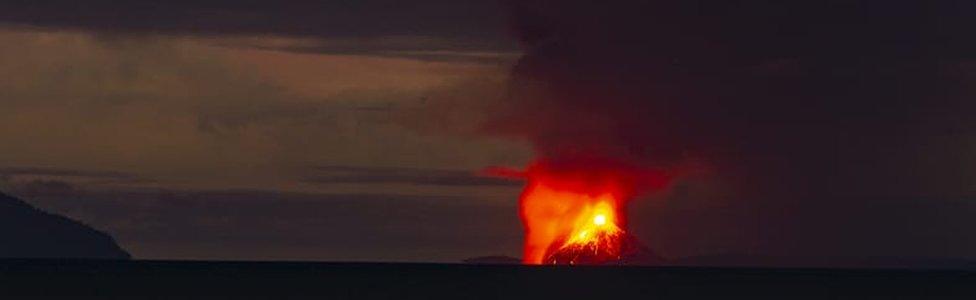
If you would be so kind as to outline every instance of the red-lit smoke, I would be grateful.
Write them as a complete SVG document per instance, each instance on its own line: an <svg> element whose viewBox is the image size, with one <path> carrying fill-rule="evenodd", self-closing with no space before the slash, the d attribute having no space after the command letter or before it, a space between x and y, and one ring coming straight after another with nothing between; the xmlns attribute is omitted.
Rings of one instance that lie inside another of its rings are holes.
<svg viewBox="0 0 976 300"><path fill-rule="evenodd" d="M528 182L520 198L520 215L525 229L524 264L597 264L617 260L628 251L635 250L637 246L627 230L627 203L638 196L664 188L671 179L664 171L628 164L617 160L582 157L541 159L533 163L523 172L495 169L489 170L496 175L524 177Z"/></svg>

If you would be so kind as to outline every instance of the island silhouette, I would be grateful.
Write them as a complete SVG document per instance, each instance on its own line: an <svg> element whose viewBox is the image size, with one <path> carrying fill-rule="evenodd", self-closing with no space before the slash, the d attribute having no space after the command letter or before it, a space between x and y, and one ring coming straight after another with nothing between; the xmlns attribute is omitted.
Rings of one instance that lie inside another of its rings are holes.
<svg viewBox="0 0 976 300"><path fill-rule="evenodd" d="M104 259L127 260L131 258L130 254L118 245L110 235L79 222L60 215L49 213L34 207L23 201L0 192L0 258L51 258Z"/></svg>

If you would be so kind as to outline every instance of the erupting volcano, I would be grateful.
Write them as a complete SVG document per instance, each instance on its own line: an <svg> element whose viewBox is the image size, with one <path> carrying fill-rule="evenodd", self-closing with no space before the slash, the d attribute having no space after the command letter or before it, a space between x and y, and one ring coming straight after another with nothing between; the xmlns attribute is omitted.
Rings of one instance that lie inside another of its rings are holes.
<svg viewBox="0 0 976 300"><path fill-rule="evenodd" d="M631 234L627 232L626 211L627 202L639 195L662 188L669 182L669 178L664 172L630 165L621 162L605 159L543 159L532 164L523 172L495 172L499 174L515 175L527 179L527 185L520 198L520 214L525 230L525 240L523 262L527 264L607 264L621 261L645 251Z"/></svg>

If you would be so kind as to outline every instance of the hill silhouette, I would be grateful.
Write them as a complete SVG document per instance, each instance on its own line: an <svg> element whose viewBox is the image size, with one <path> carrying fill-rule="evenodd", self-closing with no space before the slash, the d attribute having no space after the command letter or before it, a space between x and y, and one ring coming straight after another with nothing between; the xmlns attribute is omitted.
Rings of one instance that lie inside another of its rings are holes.
<svg viewBox="0 0 976 300"><path fill-rule="evenodd" d="M113 238L105 233L63 216L48 213L38 209L16 198L0 193L0 258L76 258L99 259L127 259L131 258L130 254L117 245Z"/></svg>

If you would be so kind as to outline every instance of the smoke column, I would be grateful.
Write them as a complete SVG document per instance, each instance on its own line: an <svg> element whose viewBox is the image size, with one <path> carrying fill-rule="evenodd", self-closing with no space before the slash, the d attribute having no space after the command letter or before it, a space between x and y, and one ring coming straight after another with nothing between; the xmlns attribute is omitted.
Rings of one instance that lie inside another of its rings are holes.
<svg viewBox="0 0 976 300"><path fill-rule="evenodd" d="M973 182L976 166L964 150L973 148L973 57L976 44L967 36L975 22L960 11L973 11L976 5L957 1L724 1L558 1L524 0L507 2L513 31L527 52L513 69L509 94L503 108L486 127L491 133L530 141L541 158L605 157L630 164L674 170L693 162L704 164L710 177L732 187L719 196L742 207L786 202L799 209L778 212L788 218L805 221L804 212L842 206L836 196L953 195L976 192ZM788 224L782 226L818 226L814 224Z"/></svg>
<svg viewBox="0 0 976 300"><path fill-rule="evenodd" d="M966 86L968 68L957 62L974 55L974 43L965 38L963 26L973 22L952 12L961 4L942 1L897 4L886 1L812 1L808 4L779 1L527 1L508 1L515 35L522 41L527 53L514 68L507 108L488 128L494 132L530 140L542 157L595 155L669 166L691 159L703 161L742 180L775 181L791 190L817 191L829 173L853 171L837 181L857 180L857 188L878 188L894 176L852 164L880 165L905 159L897 148L948 133L971 130L972 89Z"/></svg>

